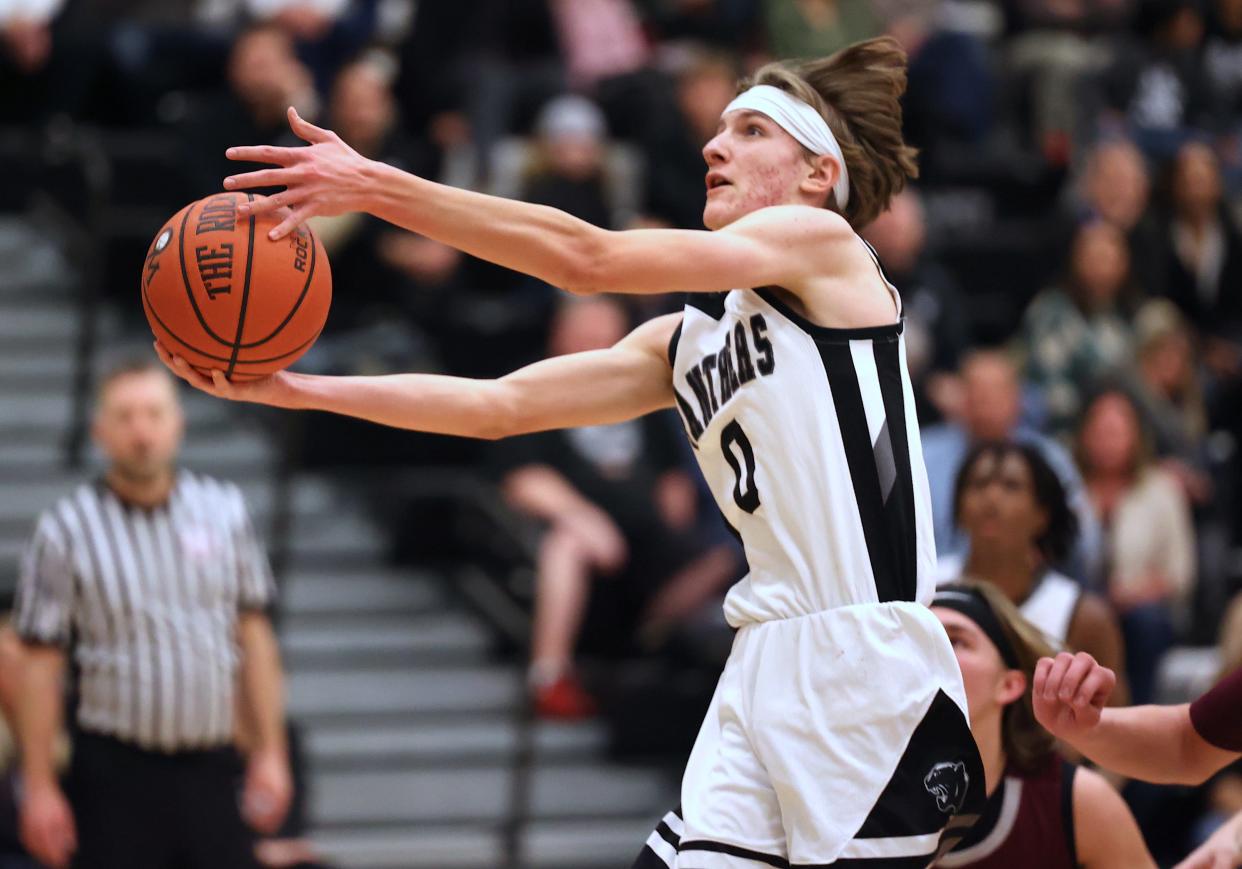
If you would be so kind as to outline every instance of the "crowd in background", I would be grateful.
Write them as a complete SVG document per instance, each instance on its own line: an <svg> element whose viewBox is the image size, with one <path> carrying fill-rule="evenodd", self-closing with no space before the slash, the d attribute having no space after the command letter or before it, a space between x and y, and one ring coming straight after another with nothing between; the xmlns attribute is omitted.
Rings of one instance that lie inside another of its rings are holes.
<svg viewBox="0 0 1242 869"><path fill-rule="evenodd" d="M917 393L944 571L987 577L1020 601L1051 570L1082 590L1061 638L1117 665L1135 702L1158 699L1168 651L1180 644L1219 644L1226 666L1242 661L1242 608L1227 605L1242 580L1237 448L1242 412L1242 0L368 0L0 0L0 122L43 133L72 122L161 136L172 171L147 197L167 212L220 188L228 144L291 143L285 107L336 131L359 152L435 179L562 208L599 226L701 228L704 166L700 152L744 74L771 59L822 56L857 40L889 32L910 55L905 134L921 151L921 179L864 231L904 298L911 377ZM671 415L490 451L469 446L442 454L494 477L512 508L540 527L533 685L547 714L571 717L595 711L570 662L578 635L632 651L660 648L676 625L711 619L712 603L745 567L709 505ZM306 363L333 373L419 370L492 377L545 355L608 345L634 323L681 305L678 297L569 302L560 291L361 215L317 222L331 257L335 298L329 329ZM115 273L129 275L146 240L116 241ZM972 482L981 444L1004 441L1023 449L983 457L997 466ZM605 620L592 617L592 579L608 575ZM1217 786L1210 797L1219 812L1237 808L1235 788ZM117 303L135 318L138 307L121 288ZM1138 813L1150 838L1156 809Z"/></svg>

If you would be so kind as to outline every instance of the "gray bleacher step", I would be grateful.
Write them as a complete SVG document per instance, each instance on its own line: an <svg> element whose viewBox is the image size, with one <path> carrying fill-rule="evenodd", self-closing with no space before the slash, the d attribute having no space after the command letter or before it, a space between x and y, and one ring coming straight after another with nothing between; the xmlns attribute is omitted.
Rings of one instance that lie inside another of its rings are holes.
<svg viewBox="0 0 1242 869"><path fill-rule="evenodd" d="M495 869L504 863L501 837L493 825L444 825L411 829L387 830L364 829L314 833L312 837L323 856L351 869Z"/></svg>
<svg viewBox="0 0 1242 869"><path fill-rule="evenodd" d="M459 664L484 661L491 646L491 636L476 620L461 614L448 612L419 616L369 616L346 620L331 617L285 619L281 629L281 645L289 664L305 668L331 669L366 664L376 667L397 667L436 662Z"/></svg>
<svg viewBox="0 0 1242 869"><path fill-rule="evenodd" d="M209 438L198 438L191 435L183 448L181 460L189 467L202 469L206 473L228 476L255 469L270 470L277 457L277 452L268 439L258 432L240 429Z"/></svg>
<svg viewBox="0 0 1242 869"><path fill-rule="evenodd" d="M462 768L439 770L385 770L351 771L317 770L310 814L317 824L326 826L365 823L399 823L500 822L508 809L512 770L506 767ZM543 767L532 770L531 812L532 816L563 819L632 817L656 811L652 807L676 804L676 790L663 775L647 770L630 769L596 764Z"/></svg>
<svg viewBox="0 0 1242 869"><path fill-rule="evenodd" d="M437 580L427 574L393 571L376 568L366 571L317 571L301 568L290 572L285 578L283 592L283 612L290 617L306 615L360 612L423 612L443 605L445 596Z"/></svg>
<svg viewBox="0 0 1242 869"><path fill-rule="evenodd" d="M48 348L60 345L70 347L76 337L79 323L76 309L73 305L60 301L49 303L28 302L24 303L10 302L4 306L4 316L0 318L0 340L6 347L19 348Z"/></svg>
<svg viewBox="0 0 1242 869"><path fill-rule="evenodd" d="M509 710L520 699L522 688L521 676L516 668L496 666L473 666L461 667L437 666L410 670L376 671L368 669L340 670L329 672L290 672L287 680L290 715L307 717L364 717L368 715L401 714L409 715L455 713L485 714Z"/></svg>
<svg viewBox="0 0 1242 869"><path fill-rule="evenodd" d="M561 821L533 821L526 829L522 844L524 865L546 869L584 869L589 866L627 867L638 854L660 817L659 813L641 813L631 818Z"/></svg>
<svg viewBox="0 0 1242 869"><path fill-rule="evenodd" d="M0 473L13 468L20 468L27 472L34 469L45 469L49 473L55 473L59 468L64 458L64 448L60 438L44 438L36 440L5 442L0 442Z"/></svg>
<svg viewBox="0 0 1242 869"><path fill-rule="evenodd" d="M70 422L72 406L69 396L65 394L46 394L24 395L6 394L0 401L0 433L44 431L56 437L66 429Z"/></svg>
<svg viewBox="0 0 1242 869"><path fill-rule="evenodd" d="M388 550L389 542L382 530L362 517L346 513L333 517L311 518L295 517L290 537L291 550L295 558L312 559L322 556L348 555L354 558L365 557L380 561Z"/></svg>
<svg viewBox="0 0 1242 869"><path fill-rule="evenodd" d="M64 348L56 347L33 353L28 350L17 352L7 349L0 350L0 374L6 387L20 383L26 378L54 380L68 385L75 371L76 360L73 353Z"/></svg>
<svg viewBox="0 0 1242 869"><path fill-rule="evenodd" d="M518 747L518 724L510 718L416 724L396 724L367 728L340 726L320 726L307 729L305 738L309 757L318 770L330 765L340 767L350 764L357 766L439 766L469 761L476 764L489 759L504 764ZM598 721L572 724L538 723L534 732L535 753L540 763L578 761L603 751L607 741L606 727Z"/></svg>

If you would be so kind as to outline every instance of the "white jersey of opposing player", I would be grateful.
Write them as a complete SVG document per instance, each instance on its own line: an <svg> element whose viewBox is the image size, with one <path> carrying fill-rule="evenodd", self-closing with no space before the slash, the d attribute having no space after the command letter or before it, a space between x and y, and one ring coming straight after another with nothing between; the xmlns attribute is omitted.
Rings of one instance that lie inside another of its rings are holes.
<svg viewBox="0 0 1242 869"><path fill-rule="evenodd" d="M895 601L930 602L934 589L935 554L929 492L900 322L862 330L817 327L793 311L771 290L760 288L691 295L669 349L678 409L708 484L724 516L744 545L750 572L730 590L725 603L726 618L734 626L809 614L840 606Z"/></svg>

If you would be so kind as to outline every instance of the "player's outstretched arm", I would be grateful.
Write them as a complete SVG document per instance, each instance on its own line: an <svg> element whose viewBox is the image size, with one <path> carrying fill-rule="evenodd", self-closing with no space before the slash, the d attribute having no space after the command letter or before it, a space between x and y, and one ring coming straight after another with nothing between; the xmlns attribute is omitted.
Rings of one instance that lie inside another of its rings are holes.
<svg viewBox="0 0 1242 869"><path fill-rule="evenodd" d="M540 430L611 423L633 418L673 405L672 379L666 349L682 314L669 314L643 324L612 348L551 358L526 367L493 381L425 374L404 374L368 377L337 377L281 372L258 381L231 384L219 370L206 377L156 342L158 355L173 372L196 388L218 397L295 409L333 412L399 428L459 436L493 439Z"/></svg>
<svg viewBox="0 0 1242 869"><path fill-rule="evenodd" d="M1196 784L1239 756L1211 745L1200 736L1191 722L1189 705L1104 708L1116 680L1114 674L1085 653L1072 654L1063 652L1054 659L1044 658L1037 663L1033 688L1033 702L1036 719L1050 732L1104 768L1129 777L1157 783Z"/></svg>
<svg viewBox="0 0 1242 869"><path fill-rule="evenodd" d="M290 126L310 147L255 146L229 148L229 159L273 164L277 167L225 178L226 190L283 185L284 191L239 207L242 212L262 213L287 206L292 212L271 232L280 238L309 217L361 210L480 258L531 275L576 294L615 293L714 292L735 288L778 285L797 293L809 277L831 274L840 252L834 246L850 244L854 256L858 255L849 226L838 214L805 206L783 206L761 209L716 232L681 230L606 231L557 209L487 195L438 184L361 156L332 132L309 124L289 109Z"/></svg>

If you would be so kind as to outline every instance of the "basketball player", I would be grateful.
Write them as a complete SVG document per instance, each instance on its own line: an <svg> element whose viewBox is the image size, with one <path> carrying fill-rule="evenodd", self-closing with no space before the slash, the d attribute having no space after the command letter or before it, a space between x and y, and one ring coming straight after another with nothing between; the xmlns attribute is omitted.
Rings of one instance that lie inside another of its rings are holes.
<svg viewBox="0 0 1242 869"><path fill-rule="evenodd" d="M1057 756L1051 735L1035 721L1030 693L1037 660L1050 650L1040 634L1002 593L987 584L961 584L940 587L931 607L947 630L964 676L973 730L982 752L988 783L988 807L957 848L936 865L950 869L1060 869L1112 867L1130 869L1155 866L1132 814L1117 791L1099 773L1074 766Z"/></svg>
<svg viewBox="0 0 1242 869"><path fill-rule="evenodd" d="M364 159L333 134L289 114L293 130L310 148L240 147L229 157L278 165L225 180L228 190L278 184L286 190L252 206L252 213L291 208L272 234L278 238L311 216L362 210L451 246L580 294L689 292L686 309L645 323L611 349L544 360L493 382L424 375L341 378L282 373L254 383L230 384L219 371L207 378L158 347L165 362L190 383L214 395L290 408L317 408L408 429L489 438L552 428L612 423L675 405L719 507L744 544L751 572L726 597L726 615L739 632L684 775L685 828L677 867L700 869L802 865L924 867L955 840L982 805L983 769L968 726L961 674L943 629L929 609L935 557L926 477L905 357L900 298L855 230L875 217L916 171L915 154L900 138L906 57L893 40L879 39L853 45L824 60L764 67L722 115L717 135L702 149L708 168L703 230L604 231L550 208L449 188Z"/></svg>
<svg viewBox="0 0 1242 869"><path fill-rule="evenodd" d="M1068 763L1055 753L1053 737L1034 720L1030 689L1037 660L1051 650L1042 634L1000 590L987 583L962 582L941 586L931 606L947 632L963 674L973 732L980 747L987 785L987 806L952 852L940 858L935 866L956 869L1139 869L1154 866L1132 814L1116 790L1101 775ZM672 812L654 833L633 869L662 869L671 862L658 856L676 848L680 817Z"/></svg>

